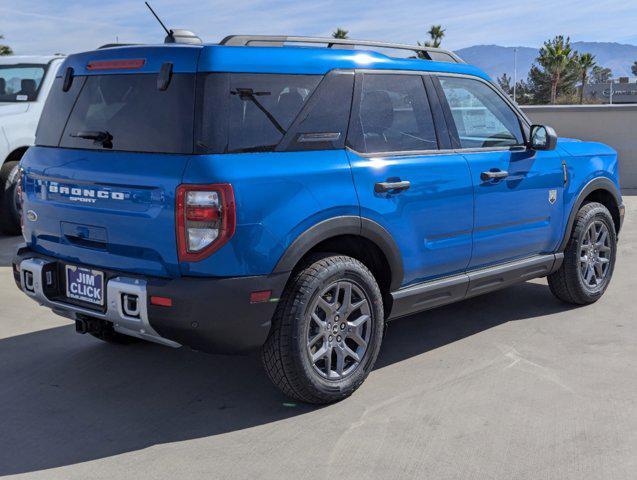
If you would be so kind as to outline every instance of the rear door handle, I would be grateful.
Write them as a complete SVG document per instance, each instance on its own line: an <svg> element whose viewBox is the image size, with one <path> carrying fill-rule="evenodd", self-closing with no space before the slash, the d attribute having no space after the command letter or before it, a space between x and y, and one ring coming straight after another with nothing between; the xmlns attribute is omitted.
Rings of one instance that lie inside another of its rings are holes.
<svg viewBox="0 0 637 480"><path fill-rule="evenodd" d="M508 171L498 170L495 170L491 171L486 171L481 173L481 180L483 181L494 180L498 180L503 179L509 176L509 175Z"/></svg>
<svg viewBox="0 0 637 480"><path fill-rule="evenodd" d="M379 182L375 184L374 191L377 193L394 192L398 192L406 190L410 188L410 181L389 181L385 182Z"/></svg>

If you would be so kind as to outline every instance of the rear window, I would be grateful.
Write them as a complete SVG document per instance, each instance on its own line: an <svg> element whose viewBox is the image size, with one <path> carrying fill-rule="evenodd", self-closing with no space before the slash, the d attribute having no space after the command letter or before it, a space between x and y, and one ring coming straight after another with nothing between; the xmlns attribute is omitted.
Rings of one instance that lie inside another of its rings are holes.
<svg viewBox="0 0 637 480"><path fill-rule="evenodd" d="M200 96L197 103L200 107L198 127L196 134L198 150L204 153L232 153L273 151L279 144L323 77L318 75L243 74L209 74L201 77L199 87Z"/></svg>
<svg viewBox="0 0 637 480"><path fill-rule="evenodd" d="M175 74L166 90L161 92L157 87L157 74L112 74L74 78L70 92L62 92L61 79L56 80L41 117L36 144L54 146L56 135L64 128L57 144L62 147L88 149L109 149L122 151L172 153L193 153L193 123L195 76L191 74ZM88 138L100 133L108 134L111 139L108 143ZM64 118L70 107L72 109L64 127Z"/></svg>

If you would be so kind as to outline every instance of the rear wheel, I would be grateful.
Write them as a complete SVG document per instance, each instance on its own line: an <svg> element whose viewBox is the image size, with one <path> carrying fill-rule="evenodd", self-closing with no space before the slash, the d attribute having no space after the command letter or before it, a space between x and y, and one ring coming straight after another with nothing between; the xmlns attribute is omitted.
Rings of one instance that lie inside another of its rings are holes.
<svg viewBox="0 0 637 480"><path fill-rule="evenodd" d="M331 403L349 396L360 386L372 369L379 352L384 324L382 297L378 286L371 272L360 261L344 256L327 256L313 259L291 279L281 299L273 320L271 333L262 350L262 359L268 376L286 395L303 402L317 404Z"/></svg>
<svg viewBox="0 0 637 480"><path fill-rule="evenodd" d="M564 254L564 261L559 270L548 277L549 286L553 294L559 299L568 303L583 305L596 302L604 293L610 282L614 269L617 247L616 233L612 217L607 208L601 204L594 202L584 205L578 212L572 232Z"/></svg>
<svg viewBox="0 0 637 480"><path fill-rule="evenodd" d="M9 161L4 163L0 169L0 231L8 235L18 235L21 233L20 222L20 213L19 200L17 194L17 188L19 177L19 161Z"/></svg>

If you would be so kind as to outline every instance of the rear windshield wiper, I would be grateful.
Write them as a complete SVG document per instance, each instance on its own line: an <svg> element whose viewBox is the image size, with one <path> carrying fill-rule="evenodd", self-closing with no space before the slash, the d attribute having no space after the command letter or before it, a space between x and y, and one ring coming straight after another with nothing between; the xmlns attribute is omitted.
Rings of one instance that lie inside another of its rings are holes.
<svg viewBox="0 0 637 480"><path fill-rule="evenodd" d="M272 113L267 110L259 101L256 97L259 96L271 95L271 92L256 92L250 88L238 88L230 93L233 95L238 95L242 101L251 100L266 116L274 126L282 135L286 135L286 131L277 120Z"/></svg>
<svg viewBox="0 0 637 480"><path fill-rule="evenodd" d="M81 131L74 134L70 134L70 136L76 138L80 138L90 140L94 140L94 144L101 144L105 148L112 148L112 144L113 136L107 131Z"/></svg>

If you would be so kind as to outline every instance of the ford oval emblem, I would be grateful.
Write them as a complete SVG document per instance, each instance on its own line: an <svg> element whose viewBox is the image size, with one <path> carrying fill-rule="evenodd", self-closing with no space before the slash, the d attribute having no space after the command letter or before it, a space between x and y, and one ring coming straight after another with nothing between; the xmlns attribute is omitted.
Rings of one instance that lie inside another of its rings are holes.
<svg viewBox="0 0 637 480"><path fill-rule="evenodd" d="M33 222L37 221L38 217L38 216L36 212L32 210L28 210L26 214L27 219L32 222Z"/></svg>

